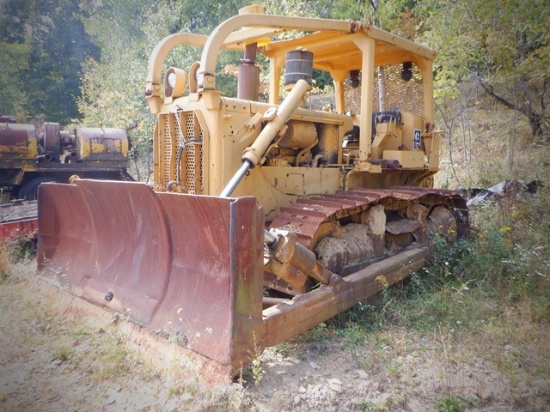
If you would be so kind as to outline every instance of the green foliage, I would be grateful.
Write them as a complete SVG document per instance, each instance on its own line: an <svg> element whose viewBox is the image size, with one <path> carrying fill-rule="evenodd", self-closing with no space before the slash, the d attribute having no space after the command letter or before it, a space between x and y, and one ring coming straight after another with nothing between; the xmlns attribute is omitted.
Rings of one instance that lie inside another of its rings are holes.
<svg viewBox="0 0 550 412"><path fill-rule="evenodd" d="M2 98L0 101L0 113L5 114L12 114L16 115L20 118L25 118L27 114L25 110L27 95L21 74L27 66L31 50L30 39L28 34L22 28L22 23L27 21L31 6L30 2L21 2L17 0L6 0L0 4L0 65L3 70L0 70L0 87L2 91Z"/></svg>
<svg viewBox="0 0 550 412"><path fill-rule="evenodd" d="M14 265L28 261L35 251L36 247L35 240L30 237L24 237L12 239L0 239L0 284L14 273Z"/></svg>
<svg viewBox="0 0 550 412"><path fill-rule="evenodd" d="M27 93L19 77L19 73L26 67L30 54L30 46L27 39L22 43L11 43L0 41L0 62L2 62L2 70L0 70L0 87L2 91L2 99L0 99L0 113L16 115L19 118L24 118L28 115L25 109L27 101Z"/></svg>
<svg viewBox="0 0 550 412"><path fill-rule="evenodd" d="M274 347L274 351L278 354L284 358L288 357L290 353L292 348L292 344L287 341L277 345Z"/></svg>
<svg viewBox="0 0 550 412"><path fill-rule="evenodd" d="M90 3L85 6L88 17L82 19L88 33L101 50L100 59L88 59L85 64L85 73L82 79L82 97L77 100L79 110L83 116L82 123L89 125L102 125L106 127L133 127L128 133L132 143L133 173L138 180L148 181L153 170L147 159L151 157L154 119L150 114L143 93L147 69L147 57L157 42L163 37L169 34L175 23L173 13L177 11L177 6L163 2L153 6L150 1L113 1L98 3Z"/></svg>
<svg viewBox="0 0 550 412"><path fill-rule="evenodd" d="M321 347L327 347L330 333L327 329L327 323L322 322L315 327L304 333L305 340Z"/></svg>
<svg viewBox="0 0 550 412"><path fill-rule="evenodd" d="M477 401L469 398L465 398L457 396L449 395L440 395L436 397L435 406L438 412L459 412L467 409L473 407L477 407Z"/></svg>
<svg viewBox="0 0 550 412"><path fill-rule="evenodd" d="M362 9L362 5L365 1L347 1L323 0L315 1L293 0L265 0L263 4L266 14L274 14L288 16L327 18L341 18L335 16L342 16L342 10L347 9L344 13L349 19L351 15L357 15L357 12Z"/></svg>
<svg viewBox="0 0 550 412"><path fill-rule="evenodd" d="M59 361L64 362L69 360L73 356L75 352L73 348L67 345L61 345L55 349L51 360L54 361Z"/></svg>
<svg viewBox="0 0 550 412"><path fill-rule="evenodd" d="M38 0L21 2L8 1L0 4L1 25L0 34L2 73L0 77L0 85L4 91L4 98L0 108L1 112L15 114L22 120L32 119L53 121L68 124L79 116L74 98L80 95L80 85L81 65L87 56L97 55L97 48L90 42L78 17L81 13L80 2L73 0Z"/></svg>
<svg viewBox="0 0 550 412"><path fill-rule="evenodd" d="M547 68L550 61L549 33L547 29L548 9L542 1L530 0L521 3L513 0L499 1L501 0L458 2L446 0L431 0L433 12L429 14L428 27L425 37L429 44L439 52L436 64L436 85L441 92L440 96L450 96L457 83L469 78L474 78L485 92L499 103L519 112L526 116L531 126L533 135L541 135L550 131L550 126L547 109L549 96L545 92L550 82L550 73Z"/></svg>
<svg viewBox="0 0 550 412"><path fill-rule="evenodd" d="M253 359L250 367L253 379L254 384L257 388L258 387L263 377L264 372L261 360L258 358L254 358L256 359Z"/></svg>
<svg viewBox="0 0 550 412"><path fill-rule="evenodd" d="M228 18L238 14L238 10L243 7L252 4L247 0L229 0L221 2L216 0L203 0L199 1L184 1L179 15L180 19L179 28L181 30L202 34L208 34L220 23Z"/></svg>
<svg viewBox="0 0 550 412"><path fill-rule="evenodd" d="M550 199L544 190L528 202L516 202L510 209L502 202L491 203L471 211L472 236L450 243L440 237L434 238L436 249L430 264L403 282L337 316L327 322L328 328L334 330L343 346L351 349L362 344L367 332L369 340L376 342L379 330L393 324L423 331L438 331L441 327L454 334L464 330L476 333L485 332L494 319L499 319L509 307L522 306L531 322L547 322L550 318L550 284L549 275L550 247L546 244L549 233L547 206ZM387 342L381 341L381 347L388 346ZM398 370L398 365L390 365L393 369ZM496 304L483 304L489 300Z"/></svg>

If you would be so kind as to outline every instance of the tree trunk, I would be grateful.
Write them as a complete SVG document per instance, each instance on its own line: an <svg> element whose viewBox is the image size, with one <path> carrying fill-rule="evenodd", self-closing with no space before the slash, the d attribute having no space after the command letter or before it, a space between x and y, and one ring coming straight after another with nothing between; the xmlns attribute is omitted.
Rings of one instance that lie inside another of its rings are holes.
<svg viewBox="0 0 550 412"><path fill-rule="evenodd" d="M524 106L520 106L512 103L502 97L494 92L492 86L486 84L479 78L479 82L486 93L495 98L498 102L511 109L517 111L521 113L527 117L533 133L533 137L540 137L543 133L543 125L542 114L536 112L532 109L531 105Z"/></svg>

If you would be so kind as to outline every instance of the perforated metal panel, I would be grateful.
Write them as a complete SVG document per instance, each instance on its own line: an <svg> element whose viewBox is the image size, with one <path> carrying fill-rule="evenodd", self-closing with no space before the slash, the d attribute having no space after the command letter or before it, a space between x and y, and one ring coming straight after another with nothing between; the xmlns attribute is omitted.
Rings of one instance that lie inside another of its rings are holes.
<svg viewBox="0 0 550 412"><path fill-rule="evenodd" d="M186 165L185 170L185 177L182 175L182 181L188 194L202 194L203 192L202 143L203 135L194 112L185 112L186 139L187 141L185 153L185 161Z"/></svg>
<svg viewBox="0 0 550 412"><path fill-rule="evenodd" d="M424 116L424 104L422 78L421 71L415 66L412 67L413 78L407 82L401 79L402 65L384 66L384 86L385 92L383 97L384 101L384 110L392 110L396 109L414 113L420 116ZM349 86L346 81L344 86L345 90L346 110L350 110L355 114L360 114L360 99L361 87L354 89ZM380 111L379 86L377 75L375 74L373 96L373 111Z"/></svg>
<svg viewBox="0 0 550 412"><path fill-rule="evenodd" d="M420 116L424 116L423 86L422 83L422 75L420 70L414 65L411 70L413 74L412 80L407 82L401 79L402 65L393 65L384 67L385 92L384 97L384 104L385 110L392 110L397 109L402 112L411 112ZM379 84L376 78L375 83L373 101L375 110L379 111Z"/></svg>
<svg viewBox="0 0 550 412"><path fill-rule="evenodd" d="M158 128L160 133L159 140L159 145L160 159L159 157L160 166L159 171L162 175L160 176L159 183L164 190L168 182L174 179L176 173L175 164L171 161L174 145L171 128L170 117L169 115L158 116L162 126Z"/></svg>
<svg viewBox="0 0 550 412"><path fill-rule="evenodd" d="M163 114L158 119L163 123L160 129L159 144L160 155L159 160L159 171L162 175L158 183L160 190L166 190L169 182L177 182L184 193L195 194L203 194L203 186L202 148L203 132L194 112L190 111L186 112L182 112Z"/></svg>

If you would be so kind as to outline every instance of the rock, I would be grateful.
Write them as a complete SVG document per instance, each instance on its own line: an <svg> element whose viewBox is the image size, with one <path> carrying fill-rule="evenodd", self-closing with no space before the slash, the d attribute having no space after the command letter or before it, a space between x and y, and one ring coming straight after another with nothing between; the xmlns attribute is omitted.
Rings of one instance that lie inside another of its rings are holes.
<svg viewBox="0 0 550 412"><path fill-rule="evenodd" d="M521 392L528 392L529 390L529 386L524 382L519 382L517 385L516 389Z"/></svg>
<svg viewBox="0 0 550 412"><path fill-rule="evenodd" d="M357 371L356 369L356 373L360 379L368 380L369 374L364 371L365 370L358 369Z"/></svg>
<svg viewBox="0 0 550 412"><path fill-rule="evenodd" d="M491 388L486 388L481 395L481 397L484 401L489 402L490 402L494 399L494 395L493 390L489 389Z"/></svg>
<svg viewBox="0 0 550 412"><path fill-rule="evenodd" d="M410 399L406 404L405 408L407 411L414 412L423 412L427 409L426 408L421 402L415 399Z"/></svg>
<svg viewBox="0 0 550 412"><path fill-rule="evenodd" d="M532 382L533 386L537 388L539 391L543 391L545 392L549 390L550 388L550 386L548 382L545 378L540 378L538 379L537 379Z"/></svg>
<svg viewBox="0 0 550 412"><path fill-rule="evenodd" d="M299 386L298 391L301 393L306 393L306 389L302 386Z"/></svg>
<svg viewBox="0 0 550 412"><path fill-rule="evenodd" d="M378 399L376 403L392 403L393 399L393 397L391 393L382 393Z"/></svg>
<svg viewBox="0 0 550 412"><path fill-rule="evenodd" d="M314 362L312 361L309 363L311 368L316 371L320 370L320 366Z"/></svg>
<svg viewBox="0 0 550 412"><path fill-rule="evenodd" d="M341 381L337 379L329 379L328 384L329 382L329 388L334 391L338 393L342 393L343 391L343 386Z"/></svg>
<svg viewBox="0 0 550 412"><path fill-rule="evenodd" d="M193 395L187 392L184 392L180 397L179 399L184 402L188 402L192 400L193 400Z"/></svg>
<svg viewBox="0 0 550 412"><path fill-rule="evenodd" d="M295 406L299 406L302 402L302 398L300 396L296 395L295 397L294 395L294 404Z"/></svg>
<svg viewBox="0 0 550 412"><path fill-rule="evenodd" d="M512 351L514 349L512 345L505 345L504 350L507 351Z"/></svg>

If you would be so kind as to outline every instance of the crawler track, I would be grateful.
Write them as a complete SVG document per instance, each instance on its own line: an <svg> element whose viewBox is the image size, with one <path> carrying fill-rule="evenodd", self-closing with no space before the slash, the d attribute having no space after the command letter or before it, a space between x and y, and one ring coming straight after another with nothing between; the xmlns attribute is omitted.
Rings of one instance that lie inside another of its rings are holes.
<svg viewBox="0 0 550 412"><path fill-rule="evenodd" d="M365 189L357 188L339 191L335 194L318 196L307 199L300 199L289 207L282 208L269 227L284 229L297 233L300 243L309 248L321 224L327 222L332 222L350 217L376 205L383 205L385 210L397 210L405 208L412 203L419 203L429 208L439 205L458 210L466 217L467 212L466 201L456 191L437 189L402 187L396 187L389 189Z"/></svg>

